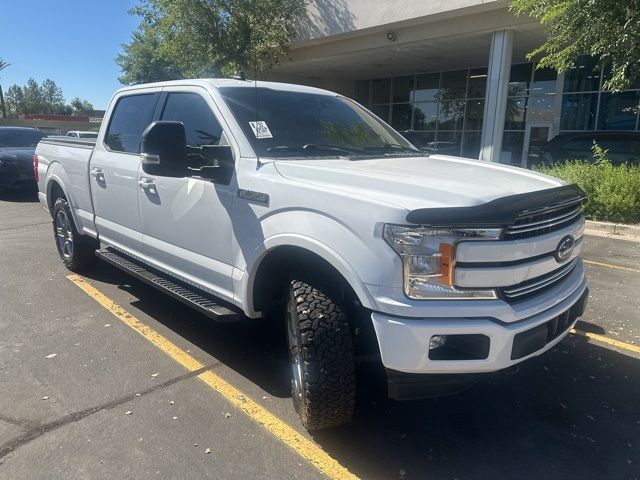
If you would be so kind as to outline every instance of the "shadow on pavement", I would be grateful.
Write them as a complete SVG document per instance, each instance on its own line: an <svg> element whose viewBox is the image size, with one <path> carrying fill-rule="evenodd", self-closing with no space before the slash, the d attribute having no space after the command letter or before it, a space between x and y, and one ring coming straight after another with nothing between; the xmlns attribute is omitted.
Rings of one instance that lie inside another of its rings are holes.
<svg viewBox="0 0 640 480"><path fill-rule="evenodd" d="M576 329L584 331L601 335L606 335L606 330L600 326L596 324L580 320L576 324Z"/></svg>
<svg viewBox="0 0 640 480"><path fill-rule="evenodd" d="M327 452L356 475L370 479L405 478L444 478L448 479L505 478L531 479L604 478L638 479L640 470L640 360L587 342L583 337L570 336L551 352L521 364L518 373L492 375L461 394L437 399L399 403L385 399L381 375L370 373L361 379L359 386L359 409L351 425L327 431L314 432L312 436ZM272 395L279 397L289 397L289 381L283 333L272 323L248 320L230 324L217 324L176 301L106 265L101 265L88 277L119 286L136 298L131 304L228 366Z"/></svg>

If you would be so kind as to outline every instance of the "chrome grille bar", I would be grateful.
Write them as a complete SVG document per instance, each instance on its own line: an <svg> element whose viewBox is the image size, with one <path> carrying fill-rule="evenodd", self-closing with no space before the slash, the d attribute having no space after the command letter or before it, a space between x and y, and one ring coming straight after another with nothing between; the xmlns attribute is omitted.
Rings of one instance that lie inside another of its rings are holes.
<svg viewBox="0 0 640 480"><path fill-rule="evenodd" d="M507 229L509 233L520 233L537 229L556 225L570 220L581 215L581 207L579 206L569 212L550 219L541 220L512 226Z"/></svg>
<svg viewBox="0 0 640 480"><path fill-rule="evenodd" d="M527 295L539 290L550 286L558 282L572 271L578 261L575 259L568 264L550 273L536 279L533 279L511 288L506 288L502 289L502 292L505 297L512 299Z"/></svg>

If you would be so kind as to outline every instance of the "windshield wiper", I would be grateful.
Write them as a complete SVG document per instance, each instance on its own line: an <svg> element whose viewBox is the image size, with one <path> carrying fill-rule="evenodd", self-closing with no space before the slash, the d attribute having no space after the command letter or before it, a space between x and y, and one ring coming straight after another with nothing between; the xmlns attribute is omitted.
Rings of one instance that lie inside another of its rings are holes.
<svg viewBox="0 0 640 480"><path fill-rule="evenodd" d="M337 151L341 152L361 155L364 154L368 154L370 153L364 150L341 146L328 144L307 144L300 146L292 146L284 145L271 147L266 150L270 152L277 151L297 151L320 150L324 150Z"/></svg>
<svg viewBox="0 0 640 480"><path fill-rule="evenodd" d="M386 150L390 149L397 150L406 151L414 153L420 153L418 150L398 144L392 143L386 143L379 146L371 147L364 147L368 150L384 149Z"/></svg>

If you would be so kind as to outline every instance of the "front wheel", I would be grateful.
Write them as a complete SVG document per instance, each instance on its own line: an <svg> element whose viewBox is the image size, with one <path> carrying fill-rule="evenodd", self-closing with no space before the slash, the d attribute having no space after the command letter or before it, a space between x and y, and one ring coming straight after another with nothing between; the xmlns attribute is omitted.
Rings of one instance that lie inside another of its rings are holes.
<svg viewBox="0 0 640 480"><path fill-rule="evenodd" d="M70 270L74 272L78 272L83 270L94 264L96 260L95 251L98 247L98 243L95 239L79 234L74 223L69 204L67 200L63 198L58 198L54 204L53 213L53 223L54 237L58 253L65 266Z"/></svg>
<svg viewBox="0 0 640 480"><path fill-rule="evenodd" d="M355 403L355 364L351 328L345 313L340 293L327 281L305 275L298 275L290 282L286 316L289 355L292 373L292 394L294 405L305 428L315 430L337 426L348 422L353 414Z"/></svg>

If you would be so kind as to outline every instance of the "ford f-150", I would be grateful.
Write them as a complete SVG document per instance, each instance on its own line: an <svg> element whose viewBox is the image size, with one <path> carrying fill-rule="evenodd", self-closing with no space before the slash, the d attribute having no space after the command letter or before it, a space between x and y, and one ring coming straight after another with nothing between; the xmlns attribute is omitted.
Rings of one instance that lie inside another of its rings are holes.
<svg viewBox="0 0 640 480"><path fill-rule="evenodd" d="M392 399L410 399L455 392L485 373L502 370L548 350L562 340L585 309L588 291L580 253L585 222L581 210L585 195L577 186L530 171L488 162L421 152L383 121L349 98L325 90L288 84L205 78L125 87L114 94L97 139L45 139L39 143L34 161L41 203L52 215L55 244L62 261L71 271L82 271L99 257L218 320L228 321L239 318L280 318L288 343L293 401L305 427L313 430L348 422L354 410L357 364L362 359L377 359L386 369L388 393Z"/></svg>

